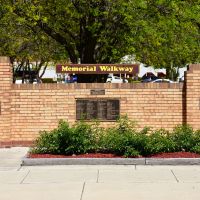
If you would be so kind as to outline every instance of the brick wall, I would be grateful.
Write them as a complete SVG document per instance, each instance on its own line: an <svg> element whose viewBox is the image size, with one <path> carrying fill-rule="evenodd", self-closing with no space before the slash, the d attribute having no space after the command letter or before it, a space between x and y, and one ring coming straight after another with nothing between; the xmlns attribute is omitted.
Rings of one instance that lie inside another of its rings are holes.
<svg viewBox="0 0 200 200"><path fill-rule="evenodd" d="M11 118L10 111L11 103L10 105L11 99L11 94L10 96L11 91L12 77L12 72L9 59L6 57L0 57L0 146L10 146L11 136L10 127L11 129Z"/></svg>
<svg viewBox="0 0 200 200"><path fill-rule="evenodd" d="M129 118L137 121L139 128L146 126L150 126L154 128L162 128L171 129L178 124L188 123L194 126L195 129L200 128L200 116L199 107L200 101L199 96L200 90L198 86L200 82L198 75L200 71L196 65L192 65L186 76L187 80L185 84L181 83L170 84L166 83L148 83L126 84L106 84L100 83L86 84L51 84L29 85L16 85L12 84L12 75L10 67L9 60L5 58L1 58L0 63L0 100L1 104L0 127L0 146L13 145L30 145L34 139L38 136L40 130L50 130L56 127L60 119L68 120L71 125L76 121L76 99L81 98L116 98L120 100L120 115L127 114ZM105 89L105 95L90 95L91 89ZM106 127L114 125L114 122L102 122L101 124Z"/></svg>
<svg viewBox="0 0 200 200"><path fill-rule="evenodd" d="M16 141L20 140L29 141L33 140L38 134L39 130L49 130L56 127L60 119L68 120L72 125L76 119L76 98L115 98L120 99L120 109L122 115L127 114L129 118L137 121L140 127L149 126L156 128L164 128L171 129L176 125L182 123L182 84L155 84L150 84L71 84L66 85L58 84L25 85L12 85L11 111L12 121L11 132L15 134L12 135L12 140ZM90 89L105 88L105 95L98 96L90 95ZM104 122L103 126L110 126L110 122Z"/></svg>
<svg viewBox="0 0 200 200"><path fill-rule="evenodd" d="M191 125L192 127L196 129L200 129L200 64L196 64L194 65L190 65L188 72L187 70L186 79L186 100L185 98L186 104L186 111L187 115L186 116L186 120L187 124Z"/></svg>

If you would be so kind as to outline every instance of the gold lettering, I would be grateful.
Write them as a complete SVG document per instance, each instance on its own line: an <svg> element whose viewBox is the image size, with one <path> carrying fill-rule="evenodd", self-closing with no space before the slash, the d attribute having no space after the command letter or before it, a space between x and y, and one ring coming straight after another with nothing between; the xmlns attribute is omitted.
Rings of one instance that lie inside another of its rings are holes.
<svg viewBox="0 0 200 200"><path fill-rule="evenodd" d="M127 66L122 66L108 65L110 66L104 65L100 65L99 68L100 71L103 72L116 72L133 73L134 71L133 67ZM68 73L73 72L97 72L97 66L93 65L95 66L88 65L87 67L87 65L83 66L67 66L63 65L62 68L62 72L70 72Z"/></svg>
<svg viewBox="0 0 200 200"><path fill-rule="evenodd" d="M100 70L103 71L109 71L107 66L100 66Z"/></svg>
<svg viewBox="0 0 200 200"><path fill-rule="evenodd" d="M70 70L73 71L79 71L78 68L79 67L74 67Z"/></svg>
<svg viewBox="0 0 200 200"><path fill-rule="evenodd" d="M67 66L62 66L62 71L69 71L69 67Z"/></svg>
<svg viewBox="0 0 200 200"><path fill-rule="evenodd" d="M129 67L129 72L133 72L133 68L131 67Z"/></svg>
<svg viewBox="0 0 200 200"><path fill-rule="evenodd" d="M119 67L118 70L121 71L125 71L124 67Z"/></svg>
<svg viewBox="0 0 200 200"><path fill-rule="evenodd" d="M113 70L114 71L118 72L118 68L115 66Z"/></svg>

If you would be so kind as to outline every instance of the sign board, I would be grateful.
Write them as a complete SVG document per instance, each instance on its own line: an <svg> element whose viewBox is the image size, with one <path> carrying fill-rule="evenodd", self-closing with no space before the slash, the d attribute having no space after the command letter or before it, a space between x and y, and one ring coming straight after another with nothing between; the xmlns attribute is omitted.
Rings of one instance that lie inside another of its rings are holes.
<svg viewBox="0 0 200 200"><path fill-rule="evenodd" d="M137 75L139 72L139 65L135 64L95 64L65 64L63 65L57 65L56 68L56 73L64 73L73 74L71 73L80 74L111 74L109 73L118 74L128 74Z"/></svg>
<svg viewBox="0 0 200 200"><path fill-rule="evenodd" d="M93 89L95 90L90 90L90 94L93 95L105 95L105 89Z"/></svg>
<svg viewBox="0 0 200 200"><path fill-rule="evenodd" d="M76 119L79 120L91 120L96 119L106 121L113 121L117 120L120 114L120 101L116 99L77 99L76 102Z"/></svg>

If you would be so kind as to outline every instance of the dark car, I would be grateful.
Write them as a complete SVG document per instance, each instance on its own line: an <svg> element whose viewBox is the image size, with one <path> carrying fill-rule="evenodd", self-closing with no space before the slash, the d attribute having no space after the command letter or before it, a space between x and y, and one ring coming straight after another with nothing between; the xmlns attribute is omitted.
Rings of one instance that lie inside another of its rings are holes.
<svg viewBox="0 0 200 200"><path fill-rule="evenodd" d="M150 78L148 78L146 79L141 80L141 82L145 83L150 82L153 80Z"/></svg>
<svg viewBox="0 0 200 200"><path fill-rule="evenodd" d="M141 82L147 83L148 82L154 81L155 80L159 78L157 77L152 73L150 72L148 73L146 73L142 78Z"/></svg>

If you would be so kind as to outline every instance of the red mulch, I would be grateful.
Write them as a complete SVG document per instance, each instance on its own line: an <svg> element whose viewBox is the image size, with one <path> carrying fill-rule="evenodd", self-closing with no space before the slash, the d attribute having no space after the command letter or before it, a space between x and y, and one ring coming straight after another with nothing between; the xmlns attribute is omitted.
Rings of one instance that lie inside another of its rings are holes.
<svg viewBox="0 0 200 200"><path fill-rule="evenodd" d="M200 158L200 154L193 153L189 152L176 152L172 153L162 153L150 156L152 158Z"/></svg>
<svg viewBox="0 0 200 200"><path fill-rule="evenodd" d="M90 153L88 154L76 155L68 156L64 155L60 155L44 154L29 154L28 157L31 158L116 158L121 156L117 156L113 154L108 154L94 153Z"/></svg>
<svg viewBox="0 0 200 200"><path fill-rule="evenodd" d="M75 155L69 156L61 155L43 154L29 154L28 157L31 158L123 158L123 156L117 156L113 154L109 154L93 153L94 154L90 153L91 154ZM173 153L162 153L150 156L147 157L149 158L200 158L200 154L193 153L187 152L175 152Z"/></svg>

